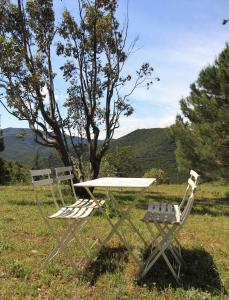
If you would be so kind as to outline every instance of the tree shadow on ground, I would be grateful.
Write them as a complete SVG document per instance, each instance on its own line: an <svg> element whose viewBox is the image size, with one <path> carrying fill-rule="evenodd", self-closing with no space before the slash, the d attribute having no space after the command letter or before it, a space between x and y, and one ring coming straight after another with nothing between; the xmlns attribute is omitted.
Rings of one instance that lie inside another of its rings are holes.
<svg viewBox="0 0 229 300"><path fill-rule="evenodd" d="M122 270L123 268L123 264L127 262L128 260L128 254L127 249L123 246L114 247L110 247L106 246L107 247L102 247L95 261L90 262L86 267L83 274L84 279L85 279L91 284L89 285L94 285L97 281L98 278L103 274L107 272L114 273L117 269Z"/></svg>
<svg viewBox="0 0 229 300"><path fill-rule="evenodd" d="M186 266L181 268L180 282L179 286L175 281L174 278L163 258L164 257L160 257L143 279L138 281L138 285L146 287L151 290L156 288L160 291L170 287L175 288L181 287L186 290L197 289L203 292L207 292L213 295L228 295L227 292L223 286L218 272L211 255L203 249L199 248L193 249L182 249L182 256L185 262L186 262ZM143 254L143 259L145 262L150 250L146 249ZM166 254L172 264L171 254L166 252Z"/></svg>
<svg viewBox="0 0 229 300"><path fill-rule="evenodd" d="M193 208L192 213L198 215L209 215L213 217L225 216L229 216L229 201L224 198L220 198L222 199L212 200L210 200L210 201L206 199L202 200L199 200L194 203L194 207Z"/></svg>
<svg viewBox="0 0 229 300"><path fill-rule="evenodd" d="M35 206L36 208L37 204L35 201L36 200L8 200L8 203L12 205L21 206ZM46 200L41 203L44 205L54 205L54 204L53 200ZM58 201L61 206L61 203L62 202Z"/></svg>

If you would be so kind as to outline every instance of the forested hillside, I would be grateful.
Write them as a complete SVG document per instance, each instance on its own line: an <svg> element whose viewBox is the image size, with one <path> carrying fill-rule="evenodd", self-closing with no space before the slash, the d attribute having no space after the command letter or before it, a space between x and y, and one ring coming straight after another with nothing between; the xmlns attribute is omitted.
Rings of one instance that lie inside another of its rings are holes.
<svg viewBox="0 0 229 300"><path fill-rule="evenodd" d="M112 148L129 146L132 148L134 157L136 161L136 171L135 176L143 176L145 172L151 168L160 168L166 171L171 182L178 181L180 180L180 175L178 175L174 153L175 149L175 142L168 134L166 129L160 128L154 128L152 129L140 129L133 132L112 142ZM38 167L51 167L55 162L55 166L61 164L53 151L49 148L43 147L34 142L34 134L30 129L8 128L3 130L5 149L1 154L1 158L8 160L14 160L32 167L37 164Z"/></svg>
<svg viewBox="0 0 229 300"><path fill-rule="evenodd" d="M27 129L23 130L19 128L5 128L7 129L3 129L3 132L5 147L4 151L1 154L2 158L8 160L15 160L20 162L24 164L29 164L34 160L37 150L42 155L47 155L49 151L49 149L41 146L34 142L34 135L32 131L33 130ZM22 133L23 131L24 135Z"/></svg>
<svg viewBox="0 0 229 300"><path fill-rule="evenodd" d="M166 128L154 128L150 129L141 129L134 131L129 134L114 141L113 142L112 147L117 147L131 146L136 160L137 167L136 176L143 176L146 171L152 168L160 168L166 171L169 177L170 181L178 181L182 180L181 174L178 174L177 169L174 151L175 151L175 143L173 139L169 136Z"/></svg>

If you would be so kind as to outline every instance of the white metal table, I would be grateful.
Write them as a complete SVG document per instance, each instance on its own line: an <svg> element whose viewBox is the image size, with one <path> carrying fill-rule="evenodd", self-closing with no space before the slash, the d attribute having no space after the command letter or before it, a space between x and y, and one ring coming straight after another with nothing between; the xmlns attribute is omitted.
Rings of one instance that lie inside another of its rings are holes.
<svg viewBox="0 0 229 300"><path fill-rule="evenodd" d="M132 221L131 222L130 213L131 211L139 200L142 195L150 186L156 182L156 178L131 178L109 177L104 177L97 179L74 184L75 187L82 187L86 189L91 198L98 206L102 214L107 220L110 226L111 226L111 230L105 238L101 242L100 240L101 245L106 246L110 239L116 234L125 246L134 259L137 264L141 268L142 264L141 263L128 244L124 236L120 231L122 223L126 220L132 229L147 246L147 244L139 231ZM134 199L125 211L124 213L120 213L118 219L114 225L111 220L107 215L104 210L101 206L96 198L91 191L90 188L97 188L106 189L107 193L108 201L110 200L114 202L115 198L109 196L111 195L110 191L114 189L126 189L130 188L138 191L135 196ZM89 259L91 259L97 254L92 253Z"/></svg>

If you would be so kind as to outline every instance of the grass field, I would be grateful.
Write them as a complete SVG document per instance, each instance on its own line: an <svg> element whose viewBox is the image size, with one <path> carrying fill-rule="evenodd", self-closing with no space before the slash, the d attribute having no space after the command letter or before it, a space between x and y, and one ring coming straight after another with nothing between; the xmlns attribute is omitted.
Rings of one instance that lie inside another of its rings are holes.
<svg viewBox="0 0 229 300"><path fill-rule="evenodd" d="M97 259L81 270L80 276L76 278L64 256L60 252L43 270L39 269L44 258L48 255L55 243L40 216L34 201L32 186L0 186L1 211L0 224L0 299L113 299L229 299L229 191L228 186L212 185L200 185L196 195L196 201L191 215L180 235L180 240L183 246L183 256L188 265L182 271L180 287L175 284L172 276L163 261L159 261L142 282L137 282L138 271L137 266L116 236L110 241L109 246L101 250ZM180 201L185 188L181 185L164 185L152 187L150 191L142 198L133 212L133 220L141 232L148 238L145 226L140 220L144 213L149 201L164 201L173 203ZM95 239L95 232L102 237L110 229L104 219L98 213L84 230L84 240L86 245ZM140 240L125 226L123 230L127 233L130 244L141 256L145 250ZM85 260L85 253L80 250L76 242L72 242L69 247L76 261ZM123 207L127 206L133 195L132 191L126 191L118 195ZM48 214L53 210L53 205L47 196L43 207ZM67 226L60 221L53 221L56 229L60 233ZM103 196L100 190L100 196Z"/></svg>

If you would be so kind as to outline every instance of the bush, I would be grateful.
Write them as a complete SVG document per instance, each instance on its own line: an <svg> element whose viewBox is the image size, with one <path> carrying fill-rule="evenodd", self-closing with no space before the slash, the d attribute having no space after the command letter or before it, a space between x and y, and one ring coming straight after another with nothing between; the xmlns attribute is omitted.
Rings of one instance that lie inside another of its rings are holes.
<svg viewBox="0 0 229 300"><path fill-rule="evenodd" d="M23 166L17 162L15 161L5 161L1 159L0 160L0 184L13 184L18 183L29 182L29 174L28 169Z"/></svg>
<svg viewBox="0 0 229 300"><path fill-rule="evenodd" d="M147 178L156 178L158 184L167 183L169 183L169 180L167 174L164 170L155 168L153 168L149 170L144 174L144 176L142 177Z"/></svg>
<svg viewBox="0 0 229 300"><path fill-rule="evenodd" d="M99 177L113 177L117 175L117 171L114 166L107 161L106 156L102 161L100 167Z"/></svg>

